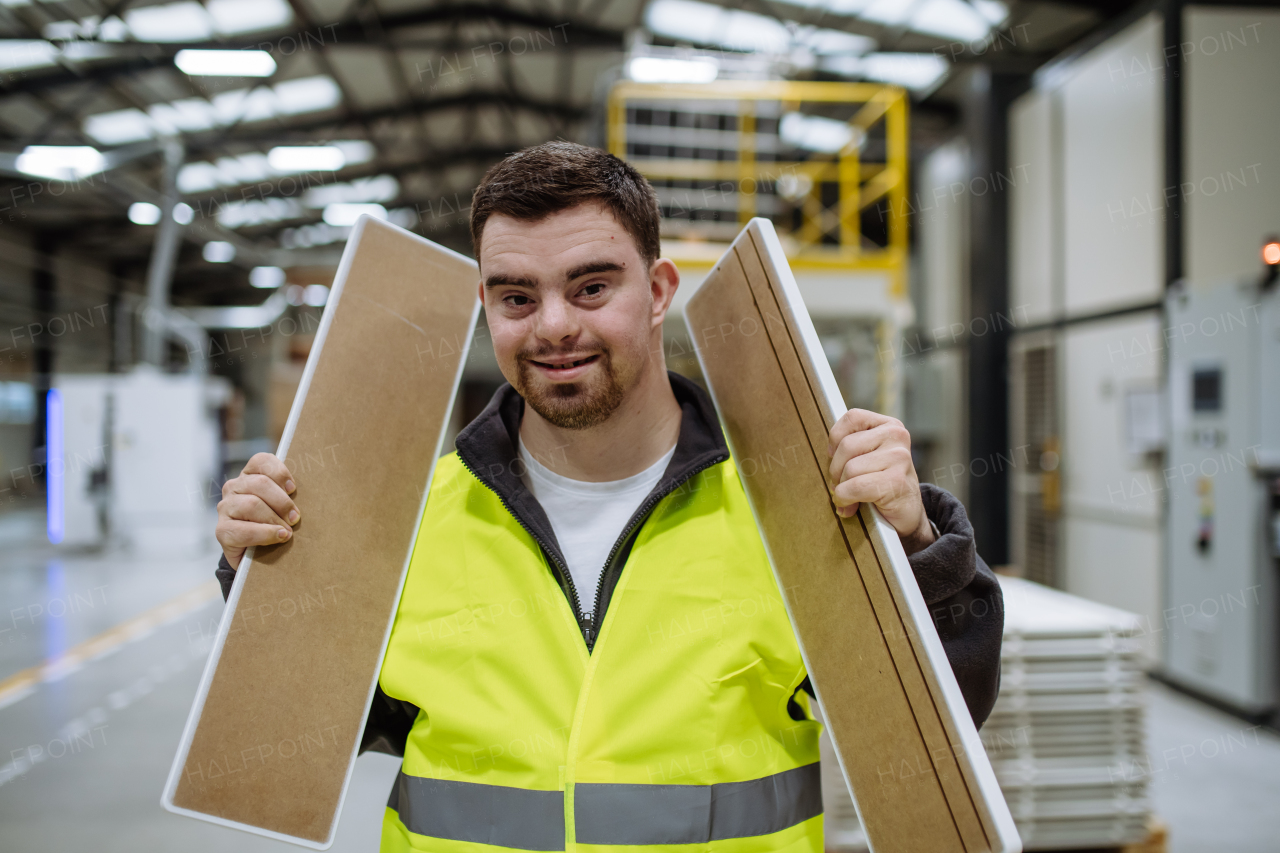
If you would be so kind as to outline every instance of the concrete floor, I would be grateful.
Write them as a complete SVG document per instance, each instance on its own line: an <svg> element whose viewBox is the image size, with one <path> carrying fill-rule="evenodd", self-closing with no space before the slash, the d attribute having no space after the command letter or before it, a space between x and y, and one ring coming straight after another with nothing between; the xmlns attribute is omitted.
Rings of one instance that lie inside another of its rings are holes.
<svg viewBox="0 0 1280 853"><path fill-rule="evenodd" d="M197 597L100 657L50 673L31 689L0 695L0 848L11 853L55 853L90 850L102 853L172 850L197 853L235 849L240 853L298 848L164 812L158 801L222 608L221 599L208 588L217 552L167 555L63 554L41 543L43 519L36 514L0 515L0 684L124 623L135 624L184 593L203 588ZM1152 789L1156 811L1169 826L1172 853L1274 853L1280 849L1280 736L1251 727L1158 684L1151 685L1149 718ZM376 850L382 810L399 762L384 755L365 755L358 760L333 851Z"/></svg>

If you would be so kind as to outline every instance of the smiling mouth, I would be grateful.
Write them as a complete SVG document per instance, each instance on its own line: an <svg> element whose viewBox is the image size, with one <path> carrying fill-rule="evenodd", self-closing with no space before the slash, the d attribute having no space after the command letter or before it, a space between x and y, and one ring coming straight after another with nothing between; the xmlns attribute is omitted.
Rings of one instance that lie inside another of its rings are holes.
<svg viewBox="0 0 1280 853"><path fill-rule="evenodd" d="M532 363L546 369L563 370L591 363L600 357L597 355L592 355L585 358L572 361L558 362L546 362L529 359Z"/></svg>

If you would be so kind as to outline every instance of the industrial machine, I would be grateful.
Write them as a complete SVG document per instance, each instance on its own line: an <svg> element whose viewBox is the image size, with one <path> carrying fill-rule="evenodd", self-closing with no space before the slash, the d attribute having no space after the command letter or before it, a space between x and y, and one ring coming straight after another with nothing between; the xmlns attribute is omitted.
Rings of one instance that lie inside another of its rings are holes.
<svg viewBox="0 0 1280 853"><path fill-rule="evenodd" d="M1275 717L1280 691L1280 585L1277 580L1280 534L1280 292L1270 275L1261 281L1229 281L1210 287L1185 285L1172 289L1167 301L1168 454L1161 483L1167 494L1165 602L1162 621L1166 636L1165 674L1172 681L1261 722Z"/></svg>

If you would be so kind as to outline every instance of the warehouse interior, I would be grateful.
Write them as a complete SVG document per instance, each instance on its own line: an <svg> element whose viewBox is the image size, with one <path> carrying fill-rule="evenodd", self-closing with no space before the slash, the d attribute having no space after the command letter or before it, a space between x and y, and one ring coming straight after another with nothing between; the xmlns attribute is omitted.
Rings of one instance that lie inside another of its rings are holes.
<svg viewBox="0 0 1280 853"><path fill-rule="evenodd" d="M1001 696L981 735L1026 849L1265 853L1280 849L1280 238L1280 3L1068 0L799 0L0 0L0 380L0 820L6 851L287 849L286 844L169 814L158 801L223 610L213 530L222 483L281 440L351 227L369 214L471 257L469 199L488 167L523 147L558 138L608 149L652 182L662 211L662 249L683 275L663 336L670 370L701 380L682 306L751 217L773 222L847 405L894 415L909 428L917 473L965 502L982 556L1001 576L1006 604ZM333 850L373 850L397 761L372 753L359 757ZM503 383L482 317L470 345L445 448ZM823 762L828 850L867 850L855 809L834 762Z"/></svg>

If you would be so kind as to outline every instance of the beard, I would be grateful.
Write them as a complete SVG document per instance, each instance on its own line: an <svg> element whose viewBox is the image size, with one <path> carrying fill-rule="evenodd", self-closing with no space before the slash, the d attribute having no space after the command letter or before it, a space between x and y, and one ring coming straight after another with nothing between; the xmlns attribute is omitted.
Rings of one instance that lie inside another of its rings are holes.
<svg viewBox="0 0 1280 853"><path fill-rule="evenodd" d="M604 422L619 408L631 386L635 384L636 377L620 377L608 349L601 349L596 363L597 369L590 378L568 383L550 383L539 380L528 361L533 360L546 362L555 358L554 353L529 351L518 354L514 387L527 404L544 419L555 426L565 429L580 430L591 428Z"/></svg>

